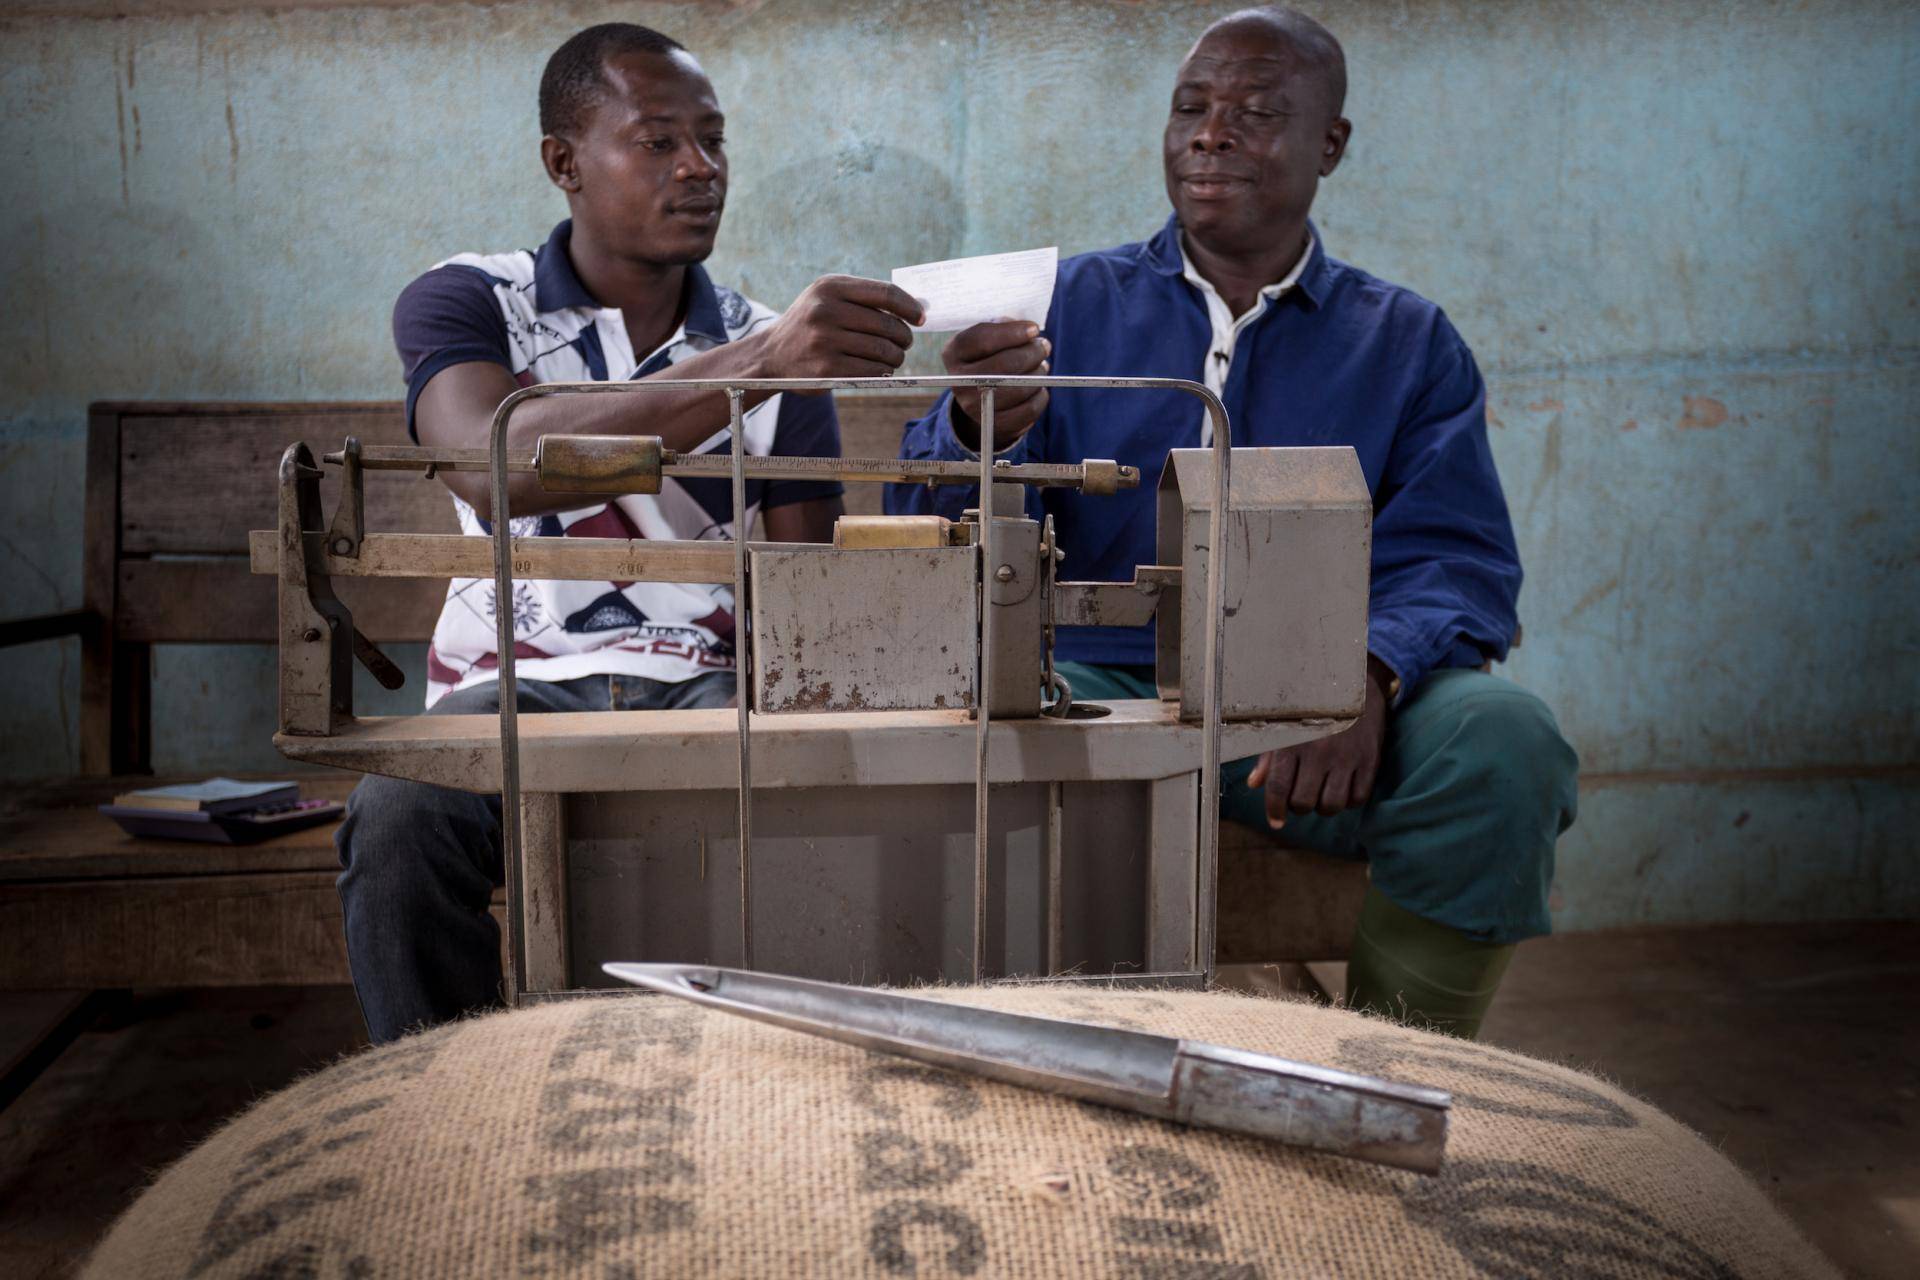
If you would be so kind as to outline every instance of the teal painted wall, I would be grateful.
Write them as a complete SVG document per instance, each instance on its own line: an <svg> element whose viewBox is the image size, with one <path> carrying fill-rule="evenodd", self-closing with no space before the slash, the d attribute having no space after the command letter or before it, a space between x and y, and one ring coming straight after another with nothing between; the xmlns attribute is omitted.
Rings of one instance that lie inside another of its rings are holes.
<svg viewBox="0 0 1920 1280"><path fill-rule="evenodd" d="M1563 926L1919 913L1920 526L1912 507L1920 466L1919 10L1895 2L1320 5L1349 51L1354 145L1317 209L1330 250L1445 304L1488 372L1494 439L1527 566L1525 641L1508 670L1553 703L1587 768L1583 820L1564 844L1556 907ZM1165 216L1156 146L1173 64L1216 7L1109 3L385 6L200 13L196 0L130 6L152 15L110 18L111 0L50 0L0 22L1 341L10 358L0 381L0 617L78 607L84 405L95 398L385 399L401 393L385 323L392 298L410 277L449 252L536 244L565 208L538 173L533 95L544 56L571 29L617 16L660 25L700 53L729 112L735 184L715 270L775 306L817 274L1057 242L1067 252L1143 237ZM264 651L174 648L158 656L156 759L162 769L271 768L272 662ZM0 776L25 780L74 768L78 651L70 641L0 654Z"/></svg>

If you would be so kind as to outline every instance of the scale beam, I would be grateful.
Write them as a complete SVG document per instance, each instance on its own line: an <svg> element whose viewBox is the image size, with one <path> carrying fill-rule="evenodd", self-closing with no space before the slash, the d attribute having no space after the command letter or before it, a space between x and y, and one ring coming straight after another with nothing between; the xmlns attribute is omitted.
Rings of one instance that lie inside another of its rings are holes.
<svg viewBox="0 0 1920 1280"><path fill-rule="evenodd" d="M661 476L724 479L731 475L729 454L688 454L660 449L658 437L578 436L542 436L534 451L508 451L505 468L509 474L538 474L547 490L576 492L584 471L606 486L600 492L657 493ZM857 483L911 483L935 485L977 485L980 468L972 462L886 458L836 458L750 455L743 460L747 479L818 479ZM1077 464L1040 463L994 465L994 483L1075 489L1099 496L1139 486L1139 468L1094 458ZM368 445L361 447L359 464L364 471L483 472L489 468L488 450L481 448L434 448L414 446ZM325 455L325 461L339 466L344 460L343 451Z"/></svg>

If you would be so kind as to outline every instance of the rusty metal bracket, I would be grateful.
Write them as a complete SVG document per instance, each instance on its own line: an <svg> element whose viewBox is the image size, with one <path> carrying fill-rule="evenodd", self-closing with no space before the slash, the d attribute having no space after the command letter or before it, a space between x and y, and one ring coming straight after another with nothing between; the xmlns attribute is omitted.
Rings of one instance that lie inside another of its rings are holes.
<svg viewBox="0 0 1920 1280"><path fill-rule="evenodd" d="M1059 582L1054 587L1050 618L1054 626L1141 626L1152 619L1163 594L1169 590L1178 590L1182 572L1180 566L1137 566L1132 582Z"/></svg>
<svg viewBox="0 0 1920 1280"><path fill-rule="evenodd" d="M327 545L334 556L357 559L365 533L364 477L362 463L362 446L357 437L348 436L340 455L342 470L340 494L327 535Z"/></svg>
<svg viewBox="0 0 1920 1280"><path fill-rule="evenodd" d="M348 436L340 453L326 456L328 461L337 461L342 468L340 493L326 537L327 552L334 557L357 561L365 538L365 516L363 450L358 437ZM363 634L349 624L352 654L385 689L394 690L403 687L405 678L402 670ZM322 560L321 567L308 566L309 581L326 582L329 596L332 590ZM351 715L350 689L346 714Z"/></svg>
<svg viewBox="0 0 1920 1280"><path fill-rule="evenodd" d="M310 574L305 548L306 534L321 529L320 479L323 474L304 443L295 443L284 452L279 469L279 552L278 626L282 656L279 689L279 713L282 732L292 735L330 736L351 716L351 638L354 632L350 611L334 594L326 574Z"/></svg>

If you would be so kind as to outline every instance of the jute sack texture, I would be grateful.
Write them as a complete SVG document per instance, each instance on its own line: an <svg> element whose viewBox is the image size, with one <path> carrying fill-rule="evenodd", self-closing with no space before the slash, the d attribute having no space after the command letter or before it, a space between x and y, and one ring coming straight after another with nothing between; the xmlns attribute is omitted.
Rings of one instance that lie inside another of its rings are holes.
<svg viewBox="0 0 1920 1280"><path fill-rule="evenodd" d="M345 1060L261 1101L163 1174L120 1220L89 1263L90 1277L850 1277L1039 1276L1203 1280L1338 1276L1795 1277L1837 1274L1738 1170L1679 1123L1607 1084L1569 1069L1313 1005L1226 994L1100 993L1001 987L937 991L942 999L1202 1039L1445 1088L1456 1099L1446 1167L1436 1178L1178 1126L937 1070L645 994L575 1001L465 1021Z"/></svg>

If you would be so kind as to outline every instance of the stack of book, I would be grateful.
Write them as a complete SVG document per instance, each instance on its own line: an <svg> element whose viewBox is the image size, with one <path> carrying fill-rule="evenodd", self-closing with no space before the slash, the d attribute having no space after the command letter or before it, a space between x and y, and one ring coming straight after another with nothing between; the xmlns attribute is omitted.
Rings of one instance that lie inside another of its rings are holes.
<svg viewBox="0 0 1920 1280"><path fill-rule="evenodd" d="M114 819L129 835L233 844L248 843L338 818L345 809L340 802L300 798L298 783L215 778L208 781L138 790L117 795L111 804L99 806L100 812Z"/></svg>

